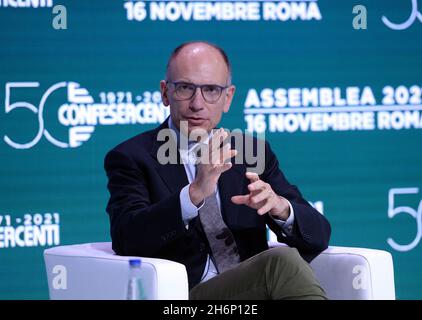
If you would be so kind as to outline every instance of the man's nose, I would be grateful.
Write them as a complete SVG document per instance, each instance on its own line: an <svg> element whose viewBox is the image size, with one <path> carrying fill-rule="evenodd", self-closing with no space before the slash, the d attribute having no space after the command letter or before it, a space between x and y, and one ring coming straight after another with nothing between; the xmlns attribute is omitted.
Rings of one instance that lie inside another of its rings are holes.
<svg viewBox="0 0 422 320"><path fill-rule="evenodd" d="M194 93L194 94L190 100L190 109L195 110L200 110L204 108L205 101L204 100L200 87L197 87Z"/></svg>

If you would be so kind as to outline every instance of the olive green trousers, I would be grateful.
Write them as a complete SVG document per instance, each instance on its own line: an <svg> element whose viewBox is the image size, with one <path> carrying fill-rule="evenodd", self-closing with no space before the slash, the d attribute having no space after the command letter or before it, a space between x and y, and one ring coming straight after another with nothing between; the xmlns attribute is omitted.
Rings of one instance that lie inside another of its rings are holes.
<svg viewBox="0 0 422 320"><path fill-rule="evenodd" d="M312 270L309 265L299 254L296 248L282 246L270 249L260 253L240 263L234 268L214 277L207 281L199 284L192 288L190 292L190 300L196 300L286 300L299 299L322 300L327 299L326 294L318 282Z"/></svg>

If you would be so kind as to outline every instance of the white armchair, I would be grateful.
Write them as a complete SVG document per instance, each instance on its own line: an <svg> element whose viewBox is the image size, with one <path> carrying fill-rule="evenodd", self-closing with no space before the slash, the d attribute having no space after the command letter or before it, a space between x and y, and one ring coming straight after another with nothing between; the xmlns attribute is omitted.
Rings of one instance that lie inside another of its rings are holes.
<svg viewBox="0 0 422 320"><path fill-rule="evenodd" d="M121 256L115 255L109 242L100 242L74 245L59 246L47 249L44 252L50 299L125 299L127 282L129 269L128 260L135 257ZM339 247L331 246L311 262L311 266L330 299L395 299L394 274L392 256L387 251L361 248ZM164 259L142 258L143 284L146 298L152 300L183 300L188 299L188 285L186 269L182 264ZM270 246L281 245L270 242Z"/></svg>

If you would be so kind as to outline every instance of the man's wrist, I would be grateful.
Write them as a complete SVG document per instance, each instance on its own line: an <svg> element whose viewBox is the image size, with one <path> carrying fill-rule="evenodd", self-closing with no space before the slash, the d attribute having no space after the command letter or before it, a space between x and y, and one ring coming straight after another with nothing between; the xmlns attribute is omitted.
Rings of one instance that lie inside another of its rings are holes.
<svg viewBox="0 0 422 320"><path fill-rule="evenodd" d="M279 219L285 221L289 218L290 214L290 206L287 200L284 198L280 196L278 196L280 200L279 204L280 205L275 208L273 208L270 212L271 216L277 219Z"/></svg>
<svg viewBox="0 0 422 320"><path fill-rule="evenodd" d="M193 204L198 207L201 203L203 203L205 197L199 187L194 183L194 182L190 184L189 189L189 196Z"/></svg>

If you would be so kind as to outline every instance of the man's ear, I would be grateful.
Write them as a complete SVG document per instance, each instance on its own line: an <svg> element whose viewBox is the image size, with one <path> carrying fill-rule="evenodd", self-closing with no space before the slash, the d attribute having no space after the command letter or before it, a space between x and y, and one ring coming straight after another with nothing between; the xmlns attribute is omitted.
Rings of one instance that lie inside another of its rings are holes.
<svg viewBox="0 0 422 320"><path fill-rule="evenodd" d="M235 93L236 87L233 85L230 86L230 87L226 89L226 99L223 110L226 114L229 111L232 100Z"/></svg>
<svg viewBox="0 0 422 320"><path fill-rule="evenodd" d="M168 106L170 103L168 98L167 85L166 81L165 80L161 80L160 83L160 88L162 101L165 106Z"/></svg>

